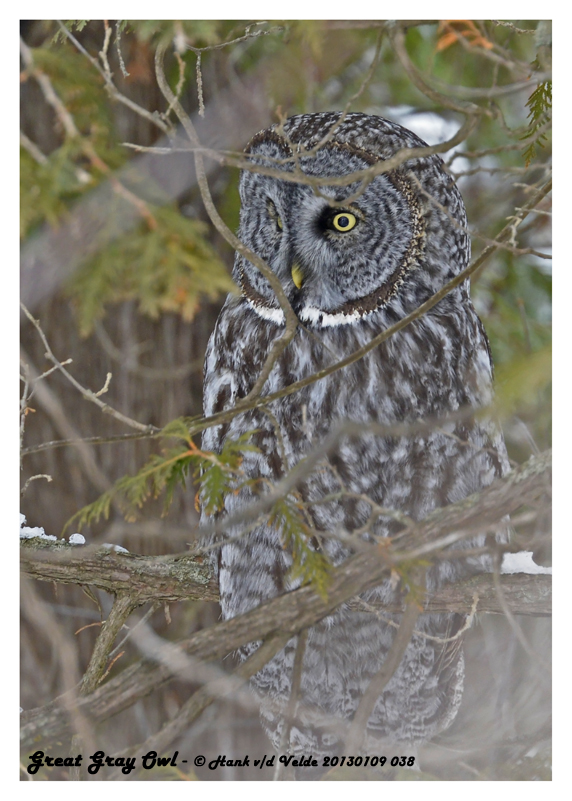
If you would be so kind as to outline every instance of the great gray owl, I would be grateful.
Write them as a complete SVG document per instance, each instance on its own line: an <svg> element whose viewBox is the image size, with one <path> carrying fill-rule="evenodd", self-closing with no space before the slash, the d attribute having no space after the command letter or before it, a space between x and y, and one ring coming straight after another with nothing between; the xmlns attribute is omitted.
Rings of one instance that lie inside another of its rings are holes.
<svg viewBox="0 0 572 801"><path fill-rule="evenodd" d="M373 167L401 149L426 145L414 133L376 115L331 113L303 114L255 135L245 151L255 168L240 175L240 239L269 265L280 281L300 322L294 338L275 364L262 393L268 395L347 356L419 306L468 264L470 248L464 203L438 155L415 159L363 183L314 187L258 173L255 166L288 172L300 168L306 176L334 178ZM356 362L268 405L271 413L248 411L204 432L203 448L219 452L226 438L234 439L251 430L257 451L245 453L242 469L248 478L261 480L227 495L223 515L237 514L325 438L343 420L390 425L444 417L461 409L484 406L491 401L492 364L487 337L472 304L466 281L423 315ZM348 534L365 525L372 509L365 498L416 520L485 487L508 470L504 441L492 423L467 417L407 436L377 436L368 432L343 440L297 488L315 530L325 533L319 545L336 566L349 556L335 532ZM344 739L331 720L350 721L367 686L382 664L397 630L375 615L346 604L309 631L303 662L298 714L287 746L293 754L331 755L339 752ZM415 744L427 740L450 725L460 705L464 672L461 638L453 638L465 619L458 615L422 615L400 665L378 700L369 719L365 750L380 754L387 743ZM228 409L250 392L274 341L284 333L284 316L267 281L253 265L237 253L233 276L242 293L228 297L209 343L205 365L204 414ZM215 551L223 618L231 618L299 585L291 576L292 557L268 517L235 541ZM252 681L262 701L262 724L277 749L280 744L284 709L289 697L296 644L294 638ZM428 588L488 569L484 556L438 562L427 574ZM380 516L364 538L394 535L402 527L393 516ZM394 594L388 582L364 595L365 600L389 601ZM242 528L226 527L225 538L239 536ZM257 647L253 644L240 650L243 659ZM333 492L337 499L318 502Z"/></svg>

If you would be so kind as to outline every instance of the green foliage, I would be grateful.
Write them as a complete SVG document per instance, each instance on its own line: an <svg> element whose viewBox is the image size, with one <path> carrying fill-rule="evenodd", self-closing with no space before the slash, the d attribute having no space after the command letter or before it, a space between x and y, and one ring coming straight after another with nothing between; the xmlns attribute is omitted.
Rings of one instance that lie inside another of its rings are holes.
<svg viewBox="0 0 572 801"><path fill-rule="evenodd" d="M539 393L543 392L551 384L552 376L552 347L549 345L531 355L527 355L518 360L514 360L497 371L495 405L502 417L508 417L521 409L528 404L536 403Z"/></svg>
<svg viewBox="0 0 572 801"><path fill-rule="evenodd" d="M202 508L209 514L219 511L223 508L225 495L231 490L231 483L234 476L240 475L239 469L242 459L242 454L249 451L253 452L259 450L248 442L253 432L247 432L235 440L226 440L222 450L215 458L211 458L208 464L198 465L194 473L200 487L199 496ZM244 481L237 486L235 481L232 487L232 492L251 482Z"/></svg>
<svg viewBox="0 0 572 801"><path fill-rule="evenodd" d="M529 123L526 133L520 139L533 139L524 152L524 158L527 167L537 155L536 146L543 148L547 137L545 133L539 133L540 129L550 118L550 113L552 106L552 81L545 81L540 83L530 96L526 104L529 109L528 117Z"/></svg>
<svg viewBox="0 0 572 801"><path fill-rule="evenodd" d="M290 574L290 579L301 579L303 584L311 584L323 597L327 597L327 590L332 566L324 553L317 549L318 543L312 543L313 536L300 509L292 499L288 497L279 501L274 505L269 522L280 533L284 548L291 553L293 562Z"/></svg>
<svg viewBox="0 0 572 801"><path fill-rule="evenodd" d="M236 24L221 20L184 20L173 22L162 20L125 20L127 30L132 31L142 41L147 42L152 40L161 41L171 41L178 31L182 31L188 38L190 44L197 48L220 44L228 39L229 28Z"/></svg>
<svg viewBox="0 0 572 801"><path fill-rule="evenodd" d="M547 346L551 341L551 306L552 284L551 275L525 257L515 260L511 254L499 255L502 261L484 272L471 292L478 302L481 315L484 319L497 371L514 360L518 361ZM482 306L486 306L486 311L482 312Z"/></svg>
<svg viewBox="0 0 572 801"><path fill-rule="evenodd" d="M76 140L69 140L47 157L46 164L40 164L35 160L22 148L21 152L20 173L21 186L20 201L20 231L22 239L38 224L45 222L55 228L66 215L69 202L79 196L87 187L93 185L91 176L82 168L75 166L80 156L81 144Z"/></svg>
<svg viewBox="0 0 572 801"><path fill-rule="evenodd" d="M239 476L243 452L257 450L248 442L252 432L247 432L238 439L226 442L220 454L199 450L189 434L189 419L178 418L167 425L161 432L161 439L182 440L176 446L166 449L160 454L153 454L136 474L124 476L94 502L82 508L65 524L64 531L73 524L79 528L108 518L113 504L128 521L135 521L141 508L149 498L156 498L164 493L163 506L165 515L170 507L176 487L184 487L190 472L194 472L200 488L198 494L210 513L219 510L224 500L224 496L235 488Z"/></svg>
<svg viewBox="0 0 572 801"><path fill-rule="evenodd" d="M32 50L32 55L36 66L49 77L55 91L66 110L71 116L79 134L96 149L99 156L109 168L116 169L126 161L129 155L119 146L114 129L112 108L105 95L103 78L69 42L64 45L57 47L52 44ZM84 163L86 170L89 165Z"/></svg>
<svg viewBox="0 0 572 801"><path fill-rule="evenodd" d="M58 122L58 128L62 137L61 144L49 154L43 154L47 160L41 164L22 148L21 187L21 235L24 239L34 228L44 222L55 228L64 219L71 204L87 191L91 190L103 179L105 172L93 164L86 152L95 153L106 169L116 169L126 160L127 155L114 139L112 114L108 102L102 102L103 80L82 55L69 46L56 46L51 41L43 47L32 49L34 65L49 78L51 85L77 130L77 135L67 134Z"/></svg>
<svg viewBox="0 0 572 801"><path fill-rule="evenodd" d="M62 22L69 31L79 33L84 30L84 29L89 22L89 20L62 20ZM58 29L53 37L52 41L57 44L66 42L67 38L65 33L58 26Z"/></svg>
<svg viewBox="0 0 572 801"><path fill-rule="evenodd" d="M207 226L203 223L183 217L175 206L165 206L150 209L157 226L150 230L146 221L114 241L78 270L68 286L68 291L76 306L81 333L86 336L91 330L95 321L103 316L106 304L133 298L138 299L140 312L155 318L162 312L178 312L187 320L192 319L203 297L214 299L222 292L233 291L234 285L222 262L206 239Z"/></svg>
<svg viewBox="0 0 572 801"><path fill-rule="evenodd" d="M299 20L288 23L287 41L299 39L302 47L307 48L314 58L319 60L323 53L325 37L325 32L323 22L319 20Z"/></svg>

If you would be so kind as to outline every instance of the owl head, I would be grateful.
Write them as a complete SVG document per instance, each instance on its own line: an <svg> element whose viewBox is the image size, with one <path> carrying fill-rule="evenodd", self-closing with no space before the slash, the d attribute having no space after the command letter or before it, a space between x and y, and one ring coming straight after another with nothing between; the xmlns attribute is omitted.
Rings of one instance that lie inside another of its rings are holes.
<svg viewBox="0 0 572 801"><path fill-rule="evenodd" d="M470 254L464 205L458 189L437 156L412 159L396 169L371 178L363 173L403 148L422 147L426 144L406 128L377 116L329 112L295 116L254 136L245 150L254 170L242 172L240 183L241 209L239 236L246 245L266 261L281 282L298 318L306 325L324 327L351 324L391 307L402 315L410 312L466 266ZM280 325L284 318L267 280L242 256L237 254L234 277L252 308L261 316ZM359 172L363 177L347 185L335 180ZM296 181L299 175L327 180L317 185ZM289 174L287 181L263 172L269 169Z"/></svg>

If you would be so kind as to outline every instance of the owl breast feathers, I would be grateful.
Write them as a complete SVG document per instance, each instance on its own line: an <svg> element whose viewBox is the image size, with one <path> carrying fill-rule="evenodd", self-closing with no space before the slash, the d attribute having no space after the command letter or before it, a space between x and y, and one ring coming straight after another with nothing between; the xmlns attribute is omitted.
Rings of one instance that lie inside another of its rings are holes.
<svg viewBox="0 0 572 801"><path fill-rule="evenodd" d="M415 134L385 119L361 114L320 113L296 116L253 137L246 150L253 169L241 173L240 240L265 261L277 276L300 323L294 337L274 365L261 394L271 394L346 357L418 307L468 264L470 249L464 205L458 189L437 156L412 159L387 172L375 172L400 149L426 146ZM491 362L488 342L464 282L424 314L357 361L261 409L248 411L204 432L203 448L216 451L249 430L257 450L246 452L241 467L250 483L226 497L223 515L239 513L323 441L333 427L348 419L363 424L362 434L343 438L297 488L296 500L303 503L316 546L337 566L349 555L339 539L363 528L365 540L394 535L402 526L391 513L371 519L372 503L419 520L434 510L484 488L508 469L503 439L491 422L460 414L460 410L486 406L491 400ZM343 742L343 725L350 722L372 677L380 670L394 637L399 616L379 616L352 606L343 606L309 631L304 655L297 716L286 744L292 753L335 754ZM400 665L378 699L368 721L365 751L388 743L417 744L430 738L451 724L461 700L464 670L461 638L454 638L464 619L456 614L422 615ZM250 262L237 253L233 274L242 294L228 297L209 343L205 366L204 409L206 416L231 407L250 392L276 339L284 333L284 315L268 282ZM231 618L299 585L291 572L292 556L269 517L246 532L239 524L225 528L225 538L240 537L217 548L216 559L223 618ZM290 696L296 637L252 681L261 699L262 722L276 749L281 745L284 709ZM427 573L428 588L488 569L485 557L468 557L434 565ZM408 435L380 436L367 430L367 424L410 424L447 417L451 419ZM388 582L363 595L363 601L388 602L395 595ZM321 181L317 187L295 181L296 173ZM251 644L240 651L243 659L257 647ZM262 174L269 169L283 173L285 178ZM342 179L357 172L350 185ZM468 543L483 545L483 536Z"/></svg>

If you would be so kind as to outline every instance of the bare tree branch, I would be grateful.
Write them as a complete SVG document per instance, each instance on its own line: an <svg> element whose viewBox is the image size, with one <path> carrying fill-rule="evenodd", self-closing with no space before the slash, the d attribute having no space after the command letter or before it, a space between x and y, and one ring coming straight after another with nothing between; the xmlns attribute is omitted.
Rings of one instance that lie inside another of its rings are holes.
<svg viewBox="0 0 572 801"><path fill-rule="evenodd" d="M114 553L108 549L70 546L62 542L50 547L41 547L45 540L33 538L21 541L21 569L31 577L44 581L72 584L89 585L113 594L128 594L136 606L148 603L168 603L184 600L195 600L218 601L218 589L209 564L204 558L186 554L168 557L142 556L126 553Z"/></svg>
<svg viewBox="0 0 572 801"><path fill-rule="evenodd" d="M130 592L139 606L148 603L170 603L187 600L204 601L219 601L218 589L209 563L193 555L158 557L116 553L100 549L94 552L77 546L41 547L43 540L33 538L21 541L21 567L24 573L38 580L68 584L90 585L111 593ZM478 611L503 614L504 610L496 594L492 577L487 574L470 579L458 584L446 585L426 597L425 606L426 612L449 612L470 613L475 592L479 597ZM551 577L519 574L516 576L502 576L502 585L509 608L516 614L536 616L551 615ZM403 604L380 606L369 600L371 608L392 613L405 610Z"/></svg>

